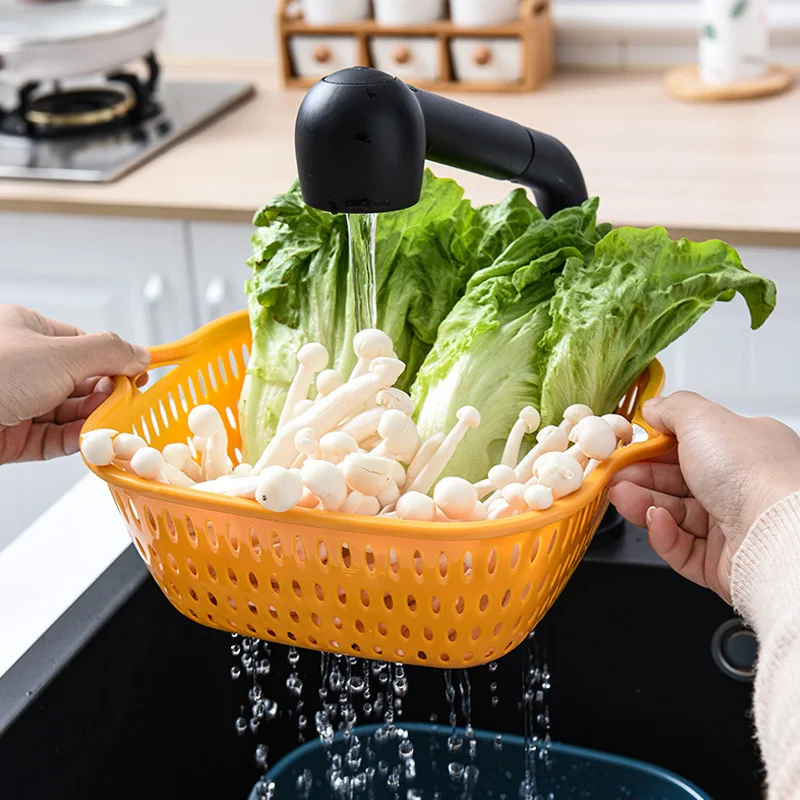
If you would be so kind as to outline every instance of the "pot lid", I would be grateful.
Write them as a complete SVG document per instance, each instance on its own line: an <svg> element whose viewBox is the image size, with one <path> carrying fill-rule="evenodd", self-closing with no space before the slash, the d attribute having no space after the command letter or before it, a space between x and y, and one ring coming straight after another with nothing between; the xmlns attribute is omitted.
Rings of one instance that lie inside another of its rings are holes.
<svg viewBox="0 0 800 800"><path fill-rule="evenodd" d="M161 19L165 14L164 0L57 0L45 3L7 2L0 1L0 51L22 50L31 47L92 40L127 32L150 24Z"/></svg>

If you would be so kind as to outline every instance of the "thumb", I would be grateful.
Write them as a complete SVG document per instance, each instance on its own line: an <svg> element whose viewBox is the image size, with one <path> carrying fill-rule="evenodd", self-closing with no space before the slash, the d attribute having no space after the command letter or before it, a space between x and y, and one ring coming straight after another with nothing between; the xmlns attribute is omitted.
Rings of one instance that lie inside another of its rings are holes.
<svg viewBox="0 0 800 800"><path fill-rule="evenodd" d="M68 368L76 385L91 377L124 375L132 377L141 373L149 366L151 359L149 352L144 348L127 342L112 332L61 338L59 342L68 364Z"/></svg>
<svg viewBox="0 0 800 800"><path fill-rule="evenodd" d="M655 429L663 433L674 434L680 439L686 428L700 416L707 417L725 413L722 407L703 397L691 392L680 391L668 396L647 401L643 407L643 415L646 421Z"/></svg>

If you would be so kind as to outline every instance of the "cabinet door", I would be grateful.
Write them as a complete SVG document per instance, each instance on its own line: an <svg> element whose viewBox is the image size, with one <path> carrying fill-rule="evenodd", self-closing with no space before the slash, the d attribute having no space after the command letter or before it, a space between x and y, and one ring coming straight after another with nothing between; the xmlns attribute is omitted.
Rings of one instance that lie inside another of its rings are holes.
<svg viewBox="0 0 800 800"><path fill-rule="evenodd" d="M189 223L192 259L194 268L196 299L200 320L204 324L225 314L244 308L246 304L244 285L251 272L246 262L251 253L250 238L254 230L251 225L214 223Z"/></svg>
<svg viewBox="0 0 800 800"><path fill-rule="evenodd" d="M800 339L800 318L796 310L800 302L800 250L776 247L737 247L745 267L753 272L772 279L777 285L778 304L772 315L758 331L750 331L748 311L742 298L737 296L731 303L718 303L685 335L661 355L668 378L665 391L688 389L702 394L746 416L774 416L800 432L800 363L793 353L792 344Z"/></svg>
<svg viewBox="0 0 800 800"><path fill-rule="evenodd" d="M69 322L89 332L112 330L131 341L147 345L168 342L193 330L194 324L184 225L179 222L171 222L38 214L0 214L0 302L24 305L53 318ZM0 467L0 548L17 535L87 471L78 456L49 462Z"/></svg>

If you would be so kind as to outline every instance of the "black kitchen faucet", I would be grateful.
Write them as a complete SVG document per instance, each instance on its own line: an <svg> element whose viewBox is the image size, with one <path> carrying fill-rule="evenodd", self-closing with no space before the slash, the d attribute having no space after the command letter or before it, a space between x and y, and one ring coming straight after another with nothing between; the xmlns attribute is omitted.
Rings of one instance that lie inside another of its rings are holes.
<svg viewBox="0 0 800 800"><path fill-rule="evenodd" d="M582 203L588 196L579 166L570 151L557 139L508 120L408 85L387 73L371 68L353 67L331 74L315 84L303 100L296 122L295 143L299 180L304 202L313 207L335 213L364 213L390 211L411 207L419 200L425 160L427 159L491 177L510 181L532 188L540 211L547 217L564 208Z"/></svg>

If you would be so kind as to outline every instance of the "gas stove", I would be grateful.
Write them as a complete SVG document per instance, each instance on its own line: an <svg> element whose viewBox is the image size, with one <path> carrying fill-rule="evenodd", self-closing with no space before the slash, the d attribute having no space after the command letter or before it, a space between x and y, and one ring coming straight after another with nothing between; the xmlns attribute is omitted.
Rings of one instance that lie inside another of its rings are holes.
<svg viewBox="0 0 800 800"><path fill-rule="evenodd" d="M130 172L190 133L252 96L254 90L250 84L223 82L161 82L158 61L153 53L144 58L144 70L119 71L108 75L101 81L76 85L28 83L17 89L15 103L9 108L0 107L0 178L53 181L109 183Z"/></svg>

